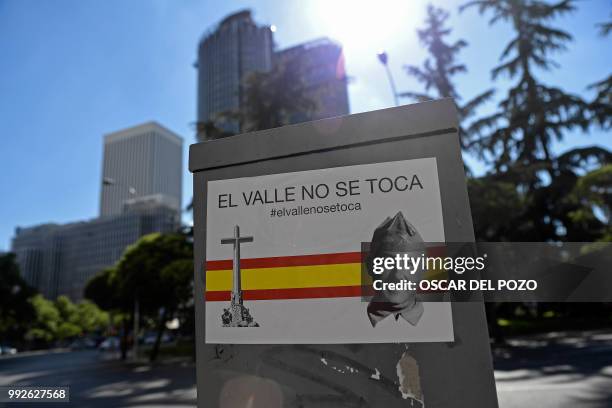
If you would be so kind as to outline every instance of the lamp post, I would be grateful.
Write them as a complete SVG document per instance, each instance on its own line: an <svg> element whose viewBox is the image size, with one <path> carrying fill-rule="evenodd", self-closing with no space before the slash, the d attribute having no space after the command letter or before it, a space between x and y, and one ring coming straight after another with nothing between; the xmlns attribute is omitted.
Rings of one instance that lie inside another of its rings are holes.
<svg viewBox="0 0 612 408"><path fill-rule="evenodd" d="M388 66L388 56L385 50L381 50L377 55L380 62L384 67L387 75L394 99L395 106L399 106L399 101L398 96L393 78Z"/></svg>
<svg viewBox="0 0 612 408"><path fill-rule="evenodd" d="M134 361L138 361L139 341L139 318L140 320L139 300L138 291L135 296L134 305L134 313L133 332L134 330L133 337L133 357Z"/></svg>
<svg viewBox="0 0 612 408"><path fill-rule="evenodd" d="M103 186L112 186L127 187L128 189L128 193L131 195L136 195L137 193L136 189L134 188L135 187L122 185L117 183L116 180L110 177L104 177L103 180Z"/></svg>
<svg viewBox="0 0 612 408"><path fill-rule="evenodd" d="M133 334L133 358L136 362L138 358L138 350L139 346L138 342L139 324L140 314L138 290L135 295L134 301ZM112 178L108 177L103 177L103 186L110 186L127 187L129 195L136 195L137 193L135 188L131 186L127 186L119 184Z"/></svg>

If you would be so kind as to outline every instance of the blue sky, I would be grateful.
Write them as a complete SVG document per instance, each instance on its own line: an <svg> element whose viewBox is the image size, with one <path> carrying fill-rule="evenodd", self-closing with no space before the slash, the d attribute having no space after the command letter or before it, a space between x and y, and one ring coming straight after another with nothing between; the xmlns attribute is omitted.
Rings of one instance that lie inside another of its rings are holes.
<svg viewBox="0 0 612 408"><path fill-rule="evenodd" d="M192 65L195 60L197 43L202 33L229 13L244 8L253 8L257 22L276 25L275 41L280 48L327 35L344 42L347 70L352 79L349 89L351 112L362 112L391 106L392 100L384 72L376 59L376 51L384 47L389 53L391 67L400 90L420 89L402 70L402 64L420 64L425 54L419 46L414 29L422 25L426 1L416 0L341 1L337 0L277 1L131 0L56 0L52 1L0 0L0 250L8 250L15 226L28 226L45 222L67 222L95 217L98 213L103 134L154 119L185 137L184 203L191 198L191 177L186 168L187 146L194 142L192 126L196 110L196 72ZM598 37L594 24L609 19L612 5L608 0L580 1L579 11L554 23L574 34L574 42L557 58L562 68L540 76L545 82L588 97L585 86L607 75L612 65L611 40ZM470 44L459 57L467 64L469 72L456 78L459 90L467 99L489 86L490 70L512 33L504 23L491 28L473 9L457 16L457 7L463 1L439 0L433 3L451 10L454 36L466 39ZM595 129L590 134L572 133L557 149L562 150L575 145L600 144L612 149L612 137ZM503 81L496 84L501 96L506 85Z"/></svg>

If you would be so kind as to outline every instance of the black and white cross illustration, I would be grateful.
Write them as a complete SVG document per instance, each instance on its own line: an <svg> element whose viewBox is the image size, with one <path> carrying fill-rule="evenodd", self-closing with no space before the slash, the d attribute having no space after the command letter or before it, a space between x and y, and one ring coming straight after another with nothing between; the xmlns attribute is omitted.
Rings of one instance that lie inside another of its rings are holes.
<svg viewBox="0 0 612 408"><path fill-rule="evenodd" d="M223 327L257 327L259 325L253 321L249 311L243 304L243 298L241 282L240 251L240 245L243 243L253 242L253 236L240 236L240 229L237 224L234 228L234 236L230 238L225 238L221 239L221 244L233 244L233 276L230 309L224 309L222 316Z"/></svg>

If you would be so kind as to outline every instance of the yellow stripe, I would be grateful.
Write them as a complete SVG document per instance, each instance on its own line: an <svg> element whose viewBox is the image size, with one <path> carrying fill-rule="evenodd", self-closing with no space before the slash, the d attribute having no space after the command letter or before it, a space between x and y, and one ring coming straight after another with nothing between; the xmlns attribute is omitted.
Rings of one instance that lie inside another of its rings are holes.
<svg viewBox="0 0 612 408"><path fill-rule="evenodd" d="M350 264L340 264L265 268L245 269L241 270L242 290L296 288L323 287L346 286L357 286L362 285L361 278L361 263L352 263ZM206 283L207 291L228 291L232 289L232 270L215 270L206 272ZM440 271L430 271L425 274L425 279L438 279L443 278ZM363 283L369 285L370 281Z"/></svg>
<svg viewBox="0 0 612 408"><path fill-rule="evenodd" d="M360 263L353 264L343 264L285 267L273 268L245 269L241 271L242 290L295 288L346 286L360 285ZM227 270L206 271L206 283L208 291L227 291L232 289L232 270Z"/></svg>

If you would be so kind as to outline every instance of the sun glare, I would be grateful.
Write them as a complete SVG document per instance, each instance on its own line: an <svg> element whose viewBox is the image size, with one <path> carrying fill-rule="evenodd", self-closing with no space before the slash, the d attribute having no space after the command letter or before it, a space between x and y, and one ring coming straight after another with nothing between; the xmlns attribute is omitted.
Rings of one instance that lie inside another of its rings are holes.
<svg viewBox="0 0 612 408"><path fill-rule="evenodd" d="M355 0L317 0L314 12L315 24L320 24L326 35L342 43L346 51L353 53L362 52L374 55L381 49L389 48L402 37L402 33L414 31L417 16L410 12L421 5L416 1L406 0L379 0L375 1Z"/></svg>

